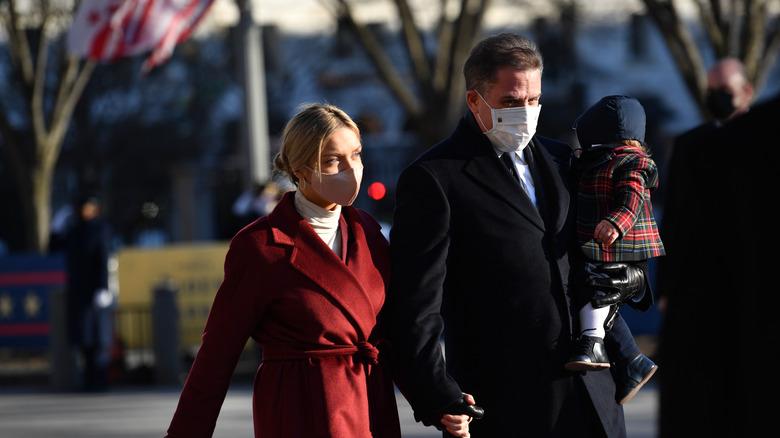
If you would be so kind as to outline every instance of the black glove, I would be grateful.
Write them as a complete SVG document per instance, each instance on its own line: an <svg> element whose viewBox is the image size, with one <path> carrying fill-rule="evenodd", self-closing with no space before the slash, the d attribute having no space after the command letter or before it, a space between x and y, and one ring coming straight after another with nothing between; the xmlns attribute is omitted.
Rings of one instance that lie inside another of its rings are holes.
<svg viewBox="0 0 780 438"><path fill-rule="evenodd" d="M443 415L467 415L475 419L481 419L484 415L484 409L476 405L471 405L463 397L462 399L455 401L438 411L433 417L418 419L420 421L426 426L434 426L437 430L447 430L441 422Z"/></svg>
<svg viewBox="0 0 780 438"><path fill-rule="evenodd" d="M641 295L645 287L645 278L643 270L633 265L622 263L604 263L597 269L601 272L608 274L609 278L594 278L589 281L587 285L606 291L606 295L596 296L590 301L594 308L600 308L612 305L619 307L627 303L637 296Z"/></svg>
<svg viewBox="0 0 780 438"><path fill-rule="evenodd" d="M464 398L458 401L454 402L442 409L441 414L460 415L467 415L475 419L481 419L484 415L484 409L476 405L469 404Z"/></svg>
<svg viewBox="0 0 780 438"><path fill-rule="evenodd" d="M446 414L453 415L467 415L475 419L481 419L484 415L484 408L470 404L463 398L448 405L439 411L439 417Z"/></svg>

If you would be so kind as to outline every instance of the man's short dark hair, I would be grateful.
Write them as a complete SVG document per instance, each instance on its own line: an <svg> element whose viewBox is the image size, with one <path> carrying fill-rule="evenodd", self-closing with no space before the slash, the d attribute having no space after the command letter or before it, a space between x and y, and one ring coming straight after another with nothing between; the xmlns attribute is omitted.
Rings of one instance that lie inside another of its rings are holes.
<svg viewBox="0 0 780 438"><path fill-rule="evenodd" d="M495 81L496 73L502 67L511 66L519 70L533 70L538 69L542 74L543 70L543 58L535 42L522 35L505 32L485 38L474 46L465 64L463 69L467 90L475 90L486 94L491 84Z"/></svg>

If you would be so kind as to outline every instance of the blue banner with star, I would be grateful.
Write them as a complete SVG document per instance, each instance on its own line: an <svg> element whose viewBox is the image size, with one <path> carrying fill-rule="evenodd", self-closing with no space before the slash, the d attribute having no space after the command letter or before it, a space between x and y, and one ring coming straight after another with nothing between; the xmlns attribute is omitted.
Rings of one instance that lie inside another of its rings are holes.
<svg viewBox="0 0 780 438"><path fill-rule="evenodd" d="M66 276L64 262L62 256L21 255L0 256L0 348L45 348L49 346L50 324L49 312L50 304L49 294L51 290L65 287Z"/></svg>

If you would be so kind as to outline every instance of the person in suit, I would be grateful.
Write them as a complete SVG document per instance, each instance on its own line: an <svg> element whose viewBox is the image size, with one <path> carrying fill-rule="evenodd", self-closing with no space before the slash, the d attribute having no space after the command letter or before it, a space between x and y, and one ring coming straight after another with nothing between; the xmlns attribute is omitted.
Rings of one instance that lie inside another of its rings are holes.
<svg viewBox="0 0 780 438"><path fill-rule="evenodd" d="M776 142L776 125L780 107L780 93L718 122L708 122L678 137L669 166L667 184L668 192L661 221L661 230L668 255L659 260L656 289L664 308L657 358L659 365L659 437L696 436L761 436L774 427L777 406L766 401L767 394L775 394L780 385L763 371L773 362L764 358L748 359L757 353L774 351L779 345L776 301L773 297L776 284L776 259L765 251L777 245L777 234L772 228L774 216L767 204L772 198L778 167L771 155L756 157L750 149L770 150ZM717 366L714 356L725 347L734 359L726 367ZM696 386L693 403L690 389Z"/></svg>
<svg viewBox="0 0 780 438"><path fill-rule="evenodd" d="M255 377L253 399L255 436L287 438L332 437L400 437L400 427L391 375L386 368L378 316L385 300L385 291L390 275L389 248L379 224L368 213L351 206L359 190L363 170L359 129L348 115L332 105L314 104L305 107L289 121L284 131L282 147L274 161L276 170L286 173L298 190L285 193L271 213L254 221L235 235L226 254L224 279L217 292L203 334L202 343L190 371L168 431L168 437L211 437L237 362L250 337L262 347L263 359ZM460 436L468 436L467 416L450 416L443 420Z"/></svg>
<svg viewBox="0 0 780 438"><path fill-rule="evenodd" d="M705 103L708 110L713 117L713 124L720 125L733 118L748 111L751 102L755 91L745 66L739 59L728 57L719 60L708 70Z"/></svg>
<svg viewBox="0 0 780 438"><path fill-rule="evenodd" d="M67 275L66 305L67 309L69 340L77 356L82 357L77 385L80 389L90 392L101 392L107 390L113 335L112 313L113 297L108 288L108 265L110 253L111 230L109 224L100 217L100 201L94 194L86 194L77 199L74 206L75 220L72 226L65 236L64 247Z"/></svg>
<svg viewBox="0 0 780 438"><path fill-rule="evenodd" d="M566 289L573 280L572 259L577 257L573 203L570 199L570 146L535 134L541 106L543 59L535 43L522 35L501 32L475 44L464 67L467 110L450 136L421 155L402 171L396 187L396 204L390 238L393 269L385 316L398 367L398 380L419 421L429 425L461 404L463 390L474 395L485 416L469 425L473 437L543 437L600 436L621 437L626 435L622 407L614 401L615 383L607 373L567 371L563 366L572 352L573 338L570 298ZM619 291L631 285L617 282Z"/></svg>
<svg viewBox="0 0 780 438"><path fill-rule="evenodd" d="M749 110L754 94L754 87L750 80L745 66L739 59L728 57L719 60L707 70L707 87L705 97L705 107L711 119L685 132L674 138L673 156L678 151L688 148L688 144L699 144L698 136L709 136L734 118L745 113ZM675 160L674 156L671 157L670 163Z"/></svg>

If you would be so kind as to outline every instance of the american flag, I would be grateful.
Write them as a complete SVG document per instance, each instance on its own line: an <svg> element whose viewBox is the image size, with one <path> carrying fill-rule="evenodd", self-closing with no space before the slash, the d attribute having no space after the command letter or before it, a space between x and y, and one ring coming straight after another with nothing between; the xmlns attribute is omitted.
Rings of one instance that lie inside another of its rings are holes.
<svg viewBox="0 0 780 438"><path fill-rule="evenodd" d="M142 71L149 71L169 58L177 44L187 39L212 4L214 0L82 0L74 16L73 23L67 37L67 44L71 52L82 57L98 61L110 61L147 52L151 52L143 64Z"/></svg>

